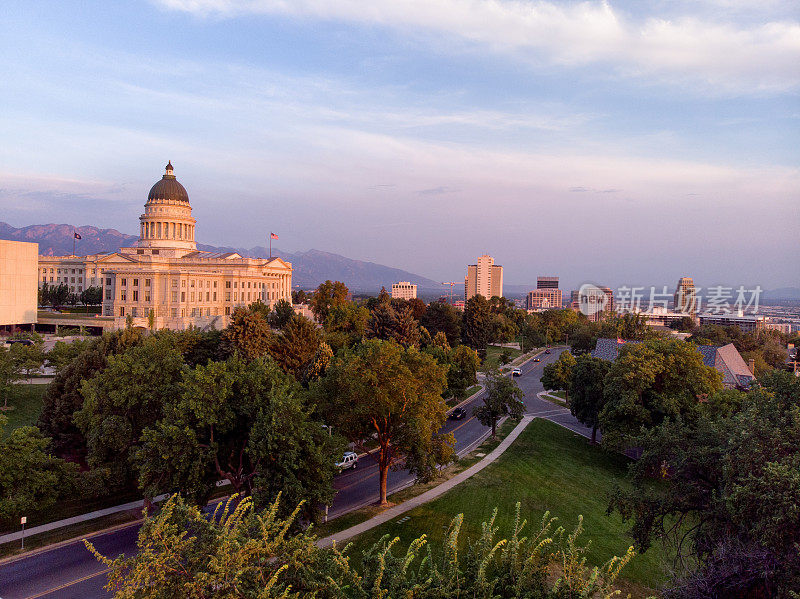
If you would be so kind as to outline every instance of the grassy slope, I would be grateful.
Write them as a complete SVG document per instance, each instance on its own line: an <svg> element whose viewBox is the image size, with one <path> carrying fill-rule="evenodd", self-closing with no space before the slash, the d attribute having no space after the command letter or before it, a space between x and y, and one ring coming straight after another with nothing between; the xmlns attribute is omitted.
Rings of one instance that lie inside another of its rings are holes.
<svg viewBox="0 0 800 599"><path fill-rule="evenodd" d="M512 360L521 354L520 349L507 348L496 346L488 346L487 348L485 362L484 360L484 365L491 365L496 367L500 367L499 360L500 356L503 352L507 352L510 356Z"/></svg>
<svg viewBox="0 0 800 599"><path fill-rule="evenodd" d="M32 426L36 423L42 408L43 399L48 385L30 384L19 384L15 386L14 392L8 403L9 407L13 406L14 409L0 412L9 419L4 432L8 435L14 429L19 427L28 425Z"/></svg>
<svg viewBox="0 0 800 599"><path fill-rule="evenodd" d="M535 420L498 461L438 499L407 513L412 518L401 524L394 520L357 538L353 549L362 550L377 541L384 533L400 537L405 544L424 533L438 546L443 529L457 513L465 513L465 522L461 538L478 536L481 523L489 518L494 508L498 506L498 521L501 536L507 534L513 524L514 504L521 501L523 517L537 525L546 509L571 533L579 515L584 515L584 542L592 540L587 556L589 563L601 564L613 555L623 555L631 542L618 515L606 516L607 498L616 483L625 484L627 458L589 446L586 440L548 421ZM636 556L623 572L623 577L638 584L656 588L663 580L660 565L663 553L655 546L644 555Z"/></svg>

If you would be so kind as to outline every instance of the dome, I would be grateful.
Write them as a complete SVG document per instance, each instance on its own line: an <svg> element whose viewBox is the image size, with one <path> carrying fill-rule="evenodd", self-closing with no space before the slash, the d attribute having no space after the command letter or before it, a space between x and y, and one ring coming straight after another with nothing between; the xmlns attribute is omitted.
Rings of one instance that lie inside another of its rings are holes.
<svg viewBox="0 0 800 599"><path fill-rule="evenodd" d="M170 161L166 168L166 174L161 177L163 178L154 184L148 195L148 201L155 200L170 200L189 203L188 193L184 187L177 181L175 176L172 174L173 169Z"/></svg>

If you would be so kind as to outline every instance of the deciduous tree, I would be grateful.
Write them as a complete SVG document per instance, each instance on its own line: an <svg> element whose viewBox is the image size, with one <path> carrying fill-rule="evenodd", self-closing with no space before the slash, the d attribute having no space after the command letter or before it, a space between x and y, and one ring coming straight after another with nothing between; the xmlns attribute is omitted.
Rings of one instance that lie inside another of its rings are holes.
<svg viewBox="0 0 800 599"><path fill-rule="evenodd" d="M309 303L317 321L324 324L332 307L346 303L348 297L349 291L345 284L339 281L333 282L328 280L324 283L320 284L314 293Z"/></svg>
<svg viewBox="0 0 800 599"><path fill-rule="evenodd" d="M359 346L336 356L326 375L315 387L319 408L326 417L348 440L378 456L380 503L387 504L387 478L389 469L401 460L405 460L405 466L420 479L428 479L434 475L436 465L450 462L454 437L438 433L446 419L446 405L441 395L445 387L446 370L435 359L413 347L404 348L394 343L375 339L362 342ZM378 442L377 450L370 449L366 444L373 436Z"/></svg>
<svg viewBox="0 0 800 599"><path fill-rule="evenodd" d="M223 340L232 352L239 352L247 359L251 360L267 354L272 340L272 333L266 320L260 311L237 306L232 313L230 323L224 331L222 336Z"/></svg>
<svg viewBox="0 0 800 599"><path fill-rule="evenodd" d="M583 354L578 357L572 370L570 386L572 394L569 404L570 412L583 424L592 428L591 444L596 444L596 434L600 423L599 416L604 404L604 384L605 378L611 366L610 362L592 356L588 354Z"/></svg>
<svg viewBox="0 0 800 599"><path fill-rule="evenodd" d="M564 390L566 398L568 404L573 371L576 363L576 358L568 351L563 351L555 362L544 366L541 381L545 389Z"/></svg>
<svg viewBox="0 0 800 599"><path fill-rule="evenodd" d="M522 401L524 395L513 379L504 375L498 370L494 370L487 373L486 378L486 391L482 397L483 405L474 409L473 413L484 426L490 426L492 437L496 437L496 427L500 418L507 416L515 420L521 419L525 411L525 407Z"/></svg>

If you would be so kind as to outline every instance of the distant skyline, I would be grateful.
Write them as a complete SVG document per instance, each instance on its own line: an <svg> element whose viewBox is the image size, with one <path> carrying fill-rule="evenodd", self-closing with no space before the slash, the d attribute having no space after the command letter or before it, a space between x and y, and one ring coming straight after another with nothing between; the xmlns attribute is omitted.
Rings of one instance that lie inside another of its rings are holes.
<svg viewBox="0 0 800 599"><path fill-rule="evenodd" d="M280 235L280 246L292 252L315 248L403 269L440 281L463 280L467 265L486 252L505 268L505 284L535 286L537 275L556 274L569 288L586 281L609 285L674 285L680 276L692 276L697 283L759 285L766 289L800 285L797 256L800 207L800 10L797 2L720 0L691 1L555 2L430 0L316 1L164 0L90 5L80 2L8 2L0 26L0 219L16 226L50 223L89 224L135 234L147 193L169 159L190 196L200 243L240 247L264 246L270 229Z"/></svg>

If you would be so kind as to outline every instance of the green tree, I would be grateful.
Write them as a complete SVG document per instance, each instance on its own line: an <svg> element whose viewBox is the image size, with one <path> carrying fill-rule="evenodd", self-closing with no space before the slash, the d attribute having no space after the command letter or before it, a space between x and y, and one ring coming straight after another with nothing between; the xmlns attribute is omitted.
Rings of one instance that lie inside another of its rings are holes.
<svg viewBox="0 0 800 599"><path fill-rule="evenodd" d="M301 289L302 290L298 290L292 291L292 304L305 304L307 301L307 295L305 291Z"/></svg>
<svg viewBox="0 0 800 599"><path fill-rule="evenodd" d="M599 416L604 404L604 384L605 378L611 366L610 362L592 356L588 354L581 354L572 369L570 385L572 395L569 406L571 412L582 424L592 427L591 443L596 444L596 434L600 424Z"/></svg>
<svg viewBox="0 0 800 599"><path fill-rule="evenodd" d="M46 358L42 344L36 343L29 345L19 343L15 343L10 350L11 357L17 364L20 371L24 373L26 378L30 378L35 373L43 366Z"/></svg>
<svg viewBox="0 0 800 599"><path fill-rule="evenodd" d="M421 317L420 324L426 328L433 337L439 332L443 332L446 336L449 344L453 347L461 342L461 337L462 315L460 311L448 304L441 302L433 302L427 308L425 312Z"/></svg>
<svg viewBox="0 0 800 599"><path fill-rule="evenodd" d="M541 381L545 389L562 390L565 392L567 404L570 402L569 395L571 388L573 370L576 364L576 358L568 351L563 351L555 362L544 366Z"/></svg>
<svg viewBox="0 0 800 599"><path fill-rule="evenodd" d="M446 420L446 405L442 397L446 382L446 370L430 356L412 347L404 348L392 342L369 340L336 356L326 374L315 387L319 408L336 430L363 449L377 454L379 476L380 504L386 504L388 470L404 458L406 467L420 479L425 480L434 476L437 464L447 464L452 456L453 436L438 432ZM379 443L376 451L365 445L373 436Z"/></svg>
<svg viewBox="0 0 800 599"><path fill-rule="evenodd" d="M419 324L414 318L412 308L407 306L397 312L392 338L395 342L404 347L419 346L420 335Z"/></svg>
<svg viewBox="0 0 800 599"><path fill-rule="evenodd" d="M86 439L89 464L93 467L108 467L119 482L133 480L132 462L140 443L143 431L152 426L162 417L164 406L180 394L180 381L186 364L170 338L152 336L121 354L108 356L106 368L92 378L83 382L81 390L84 400L82 407L74 415L74 421Z"/></svg>
<svg viewBox="0 0 800 599"><path fill-rule="evenodd" d="M48 453L49 438L44 437L36 427L21 427L13 430L7 438L3 433L8 419L0 414L0 520L9 523L12 519L34 512L41 512L53 506L60 496L74 487L77 474L77 466L54 457Z"/></svg>
<svg viewBox="0 0 800 599"><path fill-rule="evenodd" d="M494 318L487 300L482 295L475 295L467 301L463 316L463 320L462 337L465 344L477 350L484 350L488 344L492 340Z"/></svg>
<svg viewBox="0 0 800 599"><path fill-rule="evenodd" d="M325 340L335 352L346 347L351 347L359 343L366 334L367 326L370 315L369 309L351 302L346 302L330 308L324 324Z"/></svg>
<svg viewBox="0 0 800 599"><path fill-rule="evenodd" d="M373 339L378 339L386 341L392 340L395 334L395 330L397 325L397 315L389 300L387 295L385 301L379 301L370 311L370 316L367 327L367 337Z"/></svg>
<svg viewBox="0 0 800 599"><path fill-rule="evenodd" d="M668 542L677 556L673 578L665 593L666 597L792 597L790 591L800 588L800 556L797 551L800 538L800 454L800 381L789 373L779 372L763 378L759 387L751 391L737 412L718 414L703 413L692 422L679 418L647 431L636 440L643 452L641 458L631 465L632 489L617 489L610 506L633 524L631 531L637 547L645 550L657 539ZM660 485L651 484L654 474L663 479Z"/></svg>
<svg viewBox="0 0 800 599"><path fill-rule="evenodd" d="M705 366L702 356L693 344L671 339L658 339L639 344L629 344L621 348L618 359L611 367L605 381L604 390L605 404L600 414L600 428L603 433L603 443L616 447L624 447L641 428L657 426L666 418L682 417L690 420L696 417L700 409L700 402L722 389L721 374L714 368Z"/></svg>
<svg viewBox="0 0 800 599"><path fill-rule="evenodd" d="M76 339L68 343L63 341L57 341L53 347L46 355L46 361L47 365L54 369L56 374L61 372L80 354L92 345L93 341Z"/></svg>
<svg viewBox="0 0 800 599"><path fill-rule="evenodd" d="M22 377L21 367L19 361L15 359L11 352L0 346L0 394L2 394L3 410L8 410L8 401L14 393L15 385Z"/></svg>
<svg viewBox="0 0 800 599"><path fill-rule="evenodd" d="M316 356L322 341L322 334L315 324L305 317L298 315L293 315L278 335L274 336L270 345L269 353L284 371L294 376L297 380L302 382L306 371Z"/></svg>
<svg viewBox="0 0 800 599"><path fill-rule="evenodd" d="M310 300L309 304L318 322L325 323L329 313L332 308L343 304L347 302L349 291L345 284L339 281L334 282L327 280L326 282L319 285Z"/></svg>
<svg viewBox="0 0 800 599"><path fill-rule="evenodd" d="M523 393L519 388L514 380L504 375L498 370L493 370L487 373L485 381L486 391L482 397L483 404L473 410L474 416L485 426L490 426L492 437L496 438L496 432L497 424L500 418L507 416L515 420L521 419L525 411L525 407L522 401Z"/></svg>
<svg viewBox="0 0 800 599"><path fill-rule="evenodd" d="M269 358L250 361L235 356L224 362L213 362L185 373L180 399L167 409L165 418L144 432L142 446L135 456L140 485L148 496L164 492L180 491L200 503L214 488L214 481L221 479L229 480L235 492L255 496L258 506L273 501L281 490L293 504L306 500L307 518L315 518L315 505L331 502L333 492L332 481L339 447L310 416L300 387Z"/></svg>
<svg viewBox="0 0 800 599"><path fill-rule="evenodd" d="M295 313L291 303L282 298L275 304L274 308L268 317L268 321L271 326L278 329L283 329L291 320Z"/></svg>
<svg viewBox="0 0 800 599"><path fill-rule="evenodd" d="M480 360L475 350L463 345L458 345L449 352L450 367L447 376L447 382L448 388L455 398L464 399L466 394L466 390L477 383L477 371L480 365ZM442 334L441 332L436 335Z"/></svg>
<svg viewBox="0 0 800 599"><path fill-rule="evenodd" d="M90 286L83 290L80 294L80 302L86 305L98 305L102 303L102 291L101 287L95 286Z"/></svg>
<svg viewBox="0 0 800 599"><path fill-rule="evenodd" d="M68 284L61 283L57 286L50 286L49 291L49 302L55 310L59 310L64 305L68 303L71 295Z"/></svg>
<svg viewBox="0 0 800 599"><path fill-rule="evenodd" d="M242 307L236 307L232 313L230 323L222 335L223 342L229 347L231 352L239 352L247 359L251 360L267 354L272 340L272 333L266 319L258 309L250 309Z"/></svg>

